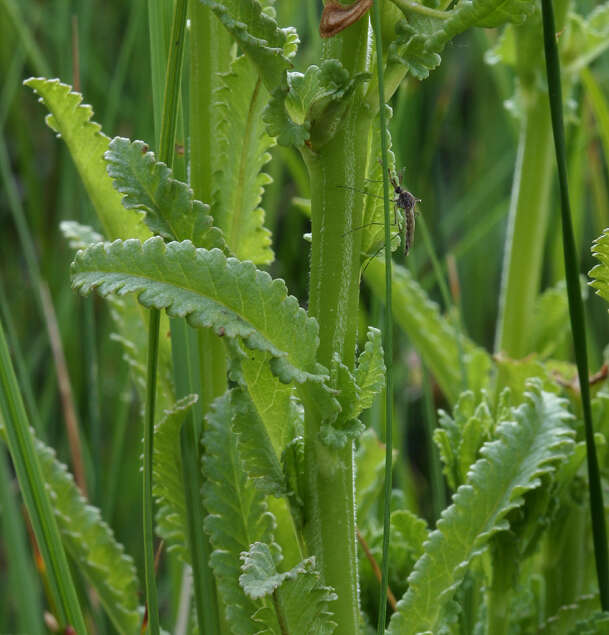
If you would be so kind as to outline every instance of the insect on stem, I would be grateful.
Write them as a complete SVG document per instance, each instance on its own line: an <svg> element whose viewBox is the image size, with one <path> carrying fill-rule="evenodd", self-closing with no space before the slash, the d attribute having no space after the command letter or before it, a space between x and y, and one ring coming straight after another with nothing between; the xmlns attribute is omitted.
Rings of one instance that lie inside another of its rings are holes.
<svg viewBox="0 0 609 635"><path fill-rule="evenodd" d="M393 200L395 215L395 222L402 236L403 251L404 255L408 255L414 241L415 223L415 213L414 209L417 202L421 202L421 199L416 197L407 190L402 187L403 169L399 176L399 180L392 174L390 169L388 169L389 180L394 190L395 195ZM402 227L397 212L397 208L403 210L404 216L404 223ZM357 190L366 195L381 199L382 201L383 197L364 190ZM376 224L382 225L384 223L369 223L353 230L352 231ZM355 189L348 186L337 186L346 189ZM372 258L376 257L384 247L382 247ZM372 182L382 183L382 181L373 181L370 179L365 179Z"/></svg>
<svg viewBox="0 0 609 635"><path fill-rule="evenodd" d="M403 243L404 249L404 255L408 255L414 241L415 219L414 206L422 199L416 198L413 194L401 187L402 177L400 173L399 183L388 168L389 179L394 189L395 194L394 205L404 211Z"/></svg>

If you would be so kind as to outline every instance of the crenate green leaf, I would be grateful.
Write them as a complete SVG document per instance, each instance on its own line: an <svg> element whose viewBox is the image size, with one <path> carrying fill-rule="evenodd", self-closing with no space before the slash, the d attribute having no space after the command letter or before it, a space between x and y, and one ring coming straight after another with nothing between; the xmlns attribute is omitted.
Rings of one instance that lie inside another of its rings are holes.
<svg viewBox="0 0 609 635"><path fill-rule="evenodd" d="M292 67L291 59L294 55L299 41L296 32L292 27L280 28L268 12L263 12L262 7L257 0L201 0L203 4L211 9L234 38L240 48L250 59L257 69L266 87L270 91L285 83L286 71Z"/></svg>
<svg viewBox="0 0 609 635"><path fill-rule="evenodd" d="M61 83L58 79L30 78L23 83L40 95L40 100L50 112L45 121L65 142L108 238L112 239L133 237L144 240L150 236L150 232L142 222L139 214L127 210L123 207L120 194L113 188L111 179L106 172L103 156L109 145L109 138L101 132L100 125L90 120L93 114L91 106L82 104L82 95L72 91L71 86Z"/></svg>
<svg viewBox="0 0 609 635"><path fill-rule="evenodd" d="M276 569L282 557L277 545L257 543L252 545L248 552L242 554L243 563L240 583L248 596L254 598L273 596L272 609L268 604L254 614L253 619L263 626L257 635L283 635L287 633L309 633L317 635L330 635L337 626L333 620L328 605L337 598L330 587L321 585L320 574L316 568L314 558L308 558L289 571L281 573Z"/></svg>
<svg viewBox="0 0 609 635"><path fill-rule="evenodd" d="M391 44L389 50L389 64L401 63L406 65L411 73L420 79L426 78L431 70L440 64L440 55L447 43L459 34L473 26L491 28L507 23L521 24L535 10L535 3L530 0L467 0L456 4L453 9L437 16L423 15L410 9L408 3L395 2L402 10L406 19L401 20L396 27L398 36Z"/></svg>
<svg viewBox="0 0 609 635"><path fill-rule="evenodd" d="M322 381L323 377L315 363L315 354L318 344L318 328L315 320L308 317L295 298L288 296L284 281L272 279L267 273L256 270L253 264L226 257L218 250L195 249L189 241L165 244L161 237L153 237L143 244L136 240L116 241L111 244L98 244L78 253L72 267L73 287L86 294L96 287L100 295L137 293L139 302L148 308L166 309L170 317L186 317L192 327L211 327L221 336L240 338L248 348L269 352L271 369L283 382Z"/></svg>
<svg viewBox="0 0 609 635"><path fill-rule="evenodd" d="M153 494L157 503L156 528L159 534L168 543L168 551L176 551L184 561L188 562L190 555L186 539L187 516L184 488L180 435L181 426L198 397L194 395L189 395L180 400L170 409L165 410L162 416L155 426L154 437L153 468Z"/></svg>
<svg viewBox="0 0 609 635"><path fill-rule="evenodd" d="M277 572L277 566L282 559L281 550L278 545L258 542L251 545L249 550L241 554L242 563L242 573L239 578L239 582L247 596L253 599L260 599L273 593L281 584L287 574Z"/></svg>
<svg viewBox="0 0 609 635"><path fill-rule="evenodd" d="M257 264L269 264L275 259L271 246L271 234L264 226L264 211L260 206L264 187L273 180L262 170L271 158L269 151L275 144L275 140L267 134L261 114L269 100L269 94L262 81L255 66L247 56L241 56L232 62L230 71L222 76L221 85L216 94L219 117L218 131L218 165L222 166L214 176L213 207L214 221L223 231L230 249L239 259L252 261Z"/></svg>
<svg viewBox="0 0 609 635"><path fill-rule="evenodd" d="M356 383L353 375L346 365L339 358L338 353L335 353L330 366L330 384L337 397L328 394L328 401L336 402L338 409L335 416L325 419L320 431L320 437L323 443L332 448L342 448L360 435L364 428L363 424L357 418L357 405L360 395L360 390Z"/></svg>
<svg viewBox="0 0 609 635"><path fill-rule="evenodd" d="M368 326L367 339L364 350L358 357L357 364L354 374L356 383L360 391L356 417L364 410L370 408L373 404L376 397L383 389L385 385L385 373L384 354L382 344L382 334L380 330L370 326Z"/></svg>
<svg viewBox="0 0 609 635"><path fill-rule="evenodd" d="M264 115L270 135L278 137L278 144L302 146L305 142L314 149L318 149L330 140L336 131L350 104L350 98L358 84L369 79L369 74L361 73L351 76L337 59L329 59L322 62L321 66L312 65L308 67L305 73L293 72L287 74L287 86L276 87Z"/></svg>
<svg viewBox="0 0 609 635"><path fill-rule="evenodd" d="M445 510L424 547L424 554L417 562L409 581L409 589L400 601L389 625L389 633L402 635L434 632L458 585L462 581L473 558L483 552L494 535L509 528L506 516L513 510L523 505L523 495L541 486L541 476L552 474L558 465L568 457L573 449L573 432L568 422L571 416L566 409L566 402L533 386L525 403L513 410L511 419L502 422L496 432L496 440L486 443L481 450L481 458L471 467L467 482L458 489L449 508Z"/></svg>
<svg viewBox="0 0 609 635"><path fill-rule="evenodd" d="M452 416L443 410L439 410L438 427L434 433L434 440L439 449L441 459L444 465L443 471L451 490L455 490L466 481L470 466L477 460L479 451L484 442L490 440L495 426L495 421L491 414L489 402L487 395L483 393L482 400L478 402L473 392L467 391L460 395L458 402L453 409Z"/></svg>
<svg viewBox="0 0 609 635"><path fill-rule="evenodd" d="M273 539L273 518L267 511L262 495L242 468L236 437L232 432L231 425L233 417L230 391L214 401L206 418L207 422L203 438L204 451L203 462L203 474L204 482L202 491L205 508L209 514L205 520L205 527L213 547L210 563L215 575L230 628L234 633L253 634L259 630L251 617L261 605L246 596L238 582L241 567L240 554L256 542L272 543Z"/></svg>
<svg viewBox="0 0 609 635"><path fill-rule="evenodd" d="M219 228L213 226L208 206L193 198L193 192L188 185L173 178L171 169L162 162L156 161L154 153L150 151L147 144L138 140L131 142L127 138L117 137L109 143L109 148L104 155L107 165L107 171L119 193L124 196L122 202L125 208L145 212L144 219L151 232L162 236L168 240L189 240L197 247L227 249Z"/></svg>

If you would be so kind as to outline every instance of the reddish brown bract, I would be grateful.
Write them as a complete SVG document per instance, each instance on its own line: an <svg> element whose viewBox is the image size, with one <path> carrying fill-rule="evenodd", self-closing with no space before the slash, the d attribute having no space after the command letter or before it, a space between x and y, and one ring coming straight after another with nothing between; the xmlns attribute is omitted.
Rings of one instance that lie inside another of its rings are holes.
<svg viewBox="0 0 609 635"><path fill-rule="evenodd" d="M349 5L344 5L334 0L329 0L324 7L321 18L319 30L322 38L328 38L333 36L353 24L365 14L373 4L373 0L359 0Z"/></svg>

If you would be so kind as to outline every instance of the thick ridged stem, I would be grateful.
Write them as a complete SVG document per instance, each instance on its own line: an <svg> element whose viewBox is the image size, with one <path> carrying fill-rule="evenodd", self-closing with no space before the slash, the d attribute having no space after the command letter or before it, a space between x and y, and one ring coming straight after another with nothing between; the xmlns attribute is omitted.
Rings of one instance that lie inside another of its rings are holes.
<svg viewBox="0 0 609 635"><path fill-rule="evenodd" d="M366 150L371 121L369 113L360 107L361 95L355 95L339 131L324 146L304 152L311 184L312 241L309 313L318 320L320 327L320 342L318 361L328 368L336 353L350 369L354 366L358 315L361 232L352 230L361 225L362 194L350 188L360 189L367 161ZM313 407L306 407L305 424L305 471L306 475L305 512L305 536L309 549L317 558L325 584L331 585L339 596L332 608L338 626L337 635L351 635L359 631L359 604L355 523L353 442L338 450L324 445L319 435L322 422ZM323 54L324 59L338 58L351 73L366 70L368 46L367 31L368 21L367 17L324 43Z"/></svg>

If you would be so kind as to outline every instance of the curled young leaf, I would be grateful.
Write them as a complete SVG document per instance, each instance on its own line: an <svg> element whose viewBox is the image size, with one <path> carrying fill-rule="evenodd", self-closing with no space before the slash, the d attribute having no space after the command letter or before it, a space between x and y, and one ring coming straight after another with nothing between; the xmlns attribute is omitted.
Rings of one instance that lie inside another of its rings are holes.
<svg viewBox="0 0 609 635"><path fill-rule="evenodd" d="M333 36L355 23L358 20L369 10L373 3L373 0L359 0L349 5L344 5L334 0L330 0L324 7L321 18L319 30L322 38L328 38Z"/></svg>

